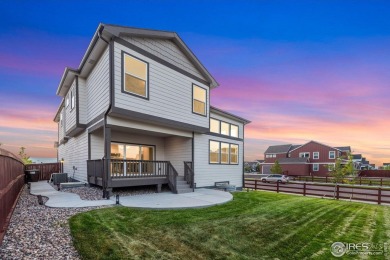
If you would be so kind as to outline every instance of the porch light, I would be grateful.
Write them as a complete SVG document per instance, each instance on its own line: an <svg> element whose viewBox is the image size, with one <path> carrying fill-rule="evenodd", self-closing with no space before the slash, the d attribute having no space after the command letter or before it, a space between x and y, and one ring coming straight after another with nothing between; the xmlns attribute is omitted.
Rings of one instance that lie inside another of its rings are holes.
<svg viewBox="0 0 390 260"><path fill-rule="evenodd" d="M116 204L119 205L119 195L117 193L116 198Z"/></svg>

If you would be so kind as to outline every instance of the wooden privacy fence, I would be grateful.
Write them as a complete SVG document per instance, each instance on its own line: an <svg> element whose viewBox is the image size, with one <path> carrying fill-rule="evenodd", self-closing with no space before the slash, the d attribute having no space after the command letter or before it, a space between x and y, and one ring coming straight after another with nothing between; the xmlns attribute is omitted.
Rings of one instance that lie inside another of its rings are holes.
<svg viewBox="0 0 390 260"><path fill-rule="evenodd" d="M348 177L343 179L343 182L347 184L353 180L354 184L365 185L386 186L390 186L390 178L380 177L358 177L352 178L354 177L348 178ZM328 176L324 177L320 176L290 176L290 180L299 181L309 182L332 183L333 181L333 177Z"/></svg>
<svg viewBox="0 0 390 260"><path fill-rule="evenodd" d="M29 164L25 165L25 170L38 170L40 171L39 176L39 180L49 180L51 176L52 173L57 173L61 172L61 162L57 162L59 163L51 163L33 164Z"/></svg>
<svg viewBox="0 0 390 260"><path fill-rule="evenodd" d="M24 184L24 165L16 156L9 152L3 149L0 149L0 244L1 244L10 220L13 210L15 206L21 190Z"/></svg>
<svg viewBox="0 0 390 260"><path fill-rule="evenodd" d="M284 184L278 183L265 183L260 180L254 179L245 179L244 188L247 188L257 190L263 190L296 194L299 194L304 196L308 195L340 199L350 199L354 200L374 202L378 204L390 204L390 188L374 187L366 187L347 185L317 184L319 183L288 183Z"/></svg>

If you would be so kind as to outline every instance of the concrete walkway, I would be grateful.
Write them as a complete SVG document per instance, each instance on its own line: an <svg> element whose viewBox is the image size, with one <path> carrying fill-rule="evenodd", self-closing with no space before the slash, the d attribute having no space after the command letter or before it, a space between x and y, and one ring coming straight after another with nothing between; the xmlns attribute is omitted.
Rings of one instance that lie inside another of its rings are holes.
<svg viewBox="0 0 390 260"><path fill-rule="evenodd" d="M233 196L228 192L209 189L195 189L195 192L179 194L174 194L169 192L120 197L120 204L127 207L156 209L175 209L194 208L205 207L222 204L232 200ZM49 198L49 200L44 204L49 207L61 208L80 207L91 207L96 206L111 205L115 204L115 196L112 196L110 200L96 200L92 201L86 200L82 200L77 194L57 191L48 182L42 181L44 182L32 182L31 184L30 193L34 195L41 195Z"/></svg>
<svg viewBox="0 0 390 260"><path fill-rule="evenodd" d="M77 194L65 192L61 192L54 189L50 184L45 181L38 182L31 182L30 191L31 195L41 195L50 199L45 203L46 206L56 208L68 208L89 207L111 205L115 204L115 202L110 200L82 200Z"/></svg>

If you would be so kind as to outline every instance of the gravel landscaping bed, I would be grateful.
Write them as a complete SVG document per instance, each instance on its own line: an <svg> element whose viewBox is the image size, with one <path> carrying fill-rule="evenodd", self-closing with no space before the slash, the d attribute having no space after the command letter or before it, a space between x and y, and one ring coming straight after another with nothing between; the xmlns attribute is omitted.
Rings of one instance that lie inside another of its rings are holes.
<svg viewBox="0 0 390 260"><path fill-rule="evenodd" d="M90 186L92 187L85 187L65 188L60 191L66 192L75 193L79 195L81 199L86 200L99 200L103 199L102 197L103 193L102 189L99 187ZM121 197L124 196L132 196L146 194L151 194L156 193L156 186L154 185L152 186L129 187L125 188L118 188L113 190L113 196L118 195ZM169 192L170 190L168 186L163 184L162 188L162 192Z"/></svg>
<svg viewBox="0 0 390 260"><path fill-rule="evenodd" d="M12 216L8 229L0 249L0 259L4 260L13 259L79 259L79 255L73 246L68 223L68 219L72 216L81 212L110 206L93 207L83 208L50 208L43 205L39 205L37 196L30 194L26 184L25 185ZM69 192L78 194L82 200L102 200L102 189L99 187L76 187L74 188L65 188L61 192ZM114 189L113 194L123 196L131 196L156 193L156 186L131 187ZM167 185L162 185L162 193L171 191ZM43 196L44 204L48 199Z"/></svg>
<svg viewBox="0 0 390 260"><path fill-rule="evenodd" d="M26 185L25 186L12 216L9 227L0 248L0 259L79 259L78 253L73 246L68 223L68 218L78 213L109 206L82 208L51 208L38 204L37 196L30 195ZM48 199L44 198L44 203Z"/></svg>

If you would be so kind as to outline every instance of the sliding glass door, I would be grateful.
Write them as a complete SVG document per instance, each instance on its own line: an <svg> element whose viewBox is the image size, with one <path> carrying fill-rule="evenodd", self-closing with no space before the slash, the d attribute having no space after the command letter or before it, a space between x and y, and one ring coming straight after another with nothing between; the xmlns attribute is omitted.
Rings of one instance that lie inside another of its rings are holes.
<svg viewBox="0 0 390 260"><path fill-rule="evenodd" d="M111 158L113 163L111 169L112 174L117 176L118 175L125 176L134 175L138 175L153 174L154 170L153 163L149 161L155 161L154 155L155 153L154 146L143 145L133 144L129 144L111 143Z"/></svg>

